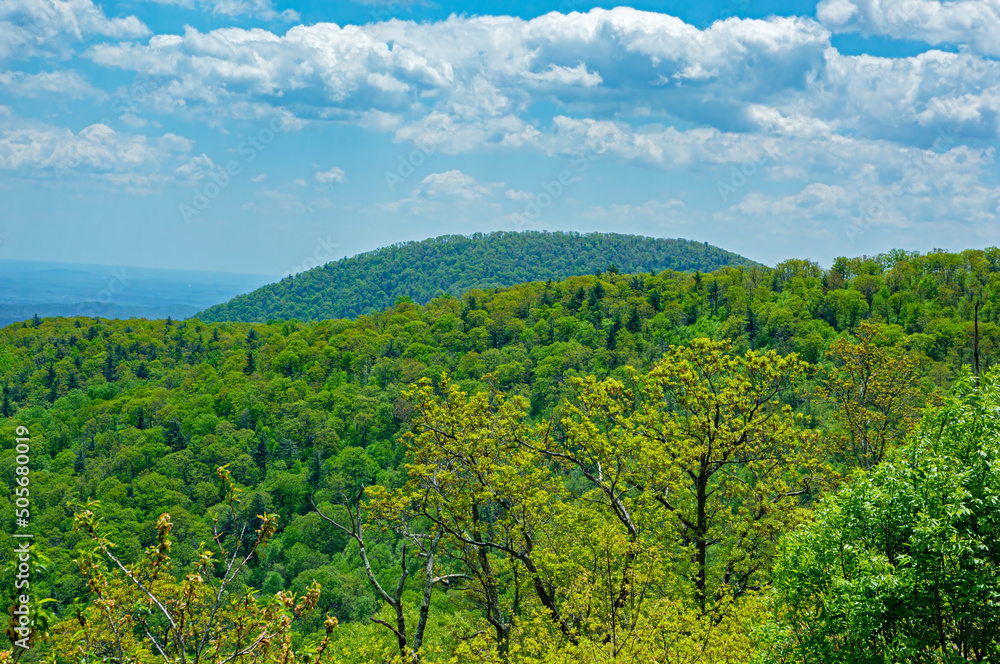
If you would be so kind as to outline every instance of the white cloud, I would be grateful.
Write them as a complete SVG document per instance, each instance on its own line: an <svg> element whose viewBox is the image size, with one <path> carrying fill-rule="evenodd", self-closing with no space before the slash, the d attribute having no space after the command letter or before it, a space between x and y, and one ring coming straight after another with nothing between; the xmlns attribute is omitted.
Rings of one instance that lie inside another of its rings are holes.
<svg viewBox="0 0 1000 664"><path fill-rule="evenodd" d="M193 147L193 142L187 138L171 133L166 133L158 139L157 144L163 149L174 152L190 152Z"/></svg>
<svg viewBox="0 0 1000 664"><path fill-rule="evenodd" d="M982 220L996 214L993 153L981 147L1000 137L1000 61L981 56L998 44L990 15L999 0L932 2L928 0L822 0L817 19L789 17L754 20L731 18L701 30L671 16L623 7L565 14L553 13L528 20L505 16L454 17L438 22L389 21L361 26L297 25L285 31L227 28L204 33L194 29L137 41L145 27L90 48L85 55L98 65L136 71L159 81L122 120L138 127L154 114L175 115L226 130L233 118L266 124L277 111L293 131L310 123L351 124L447 155L515 151L562 157L584 154L591 158L685 172L709 182L727 181L743 168L753 183L720 202L734 222L740 213L758 221L785 214L829 225L855 213L869 196L897 182L908 192L893 208L901 214L948 214L948 205ZM458 208L458 214L494 215L532 200L532 192L478 181L460 170L447 170L405 183L411 195L382 208L431 215ZM960 54L933 50L911 57L892 58L841 54L830 43L830 32L848 30L968 45ZM663 219L688 212L666 200L640 198L632 203L604 203L586 210L588 219ZM143 146L173 159L171 177L196 180L208 165L191 155L191 143L164 137ZM86 82L68 70L59 82L19 73L0 74L0 79L38 95L61 86L79 96L89 94ZM273 6L269 0L171 1L189 7L258 18ZM344 183L344 170L315 165L302 183ZM19 6L54 4L59 0L10 0ZM115 20L105 18L104 35L110 36ZM962 24L960 8L978 19ZM20 149L8 145L6 158L13 160ZM58 20L43 22L61 35ZM71 0L72 6L85 7L90 0Z"/></svg>
<svg viewBox="0 0 1000 664"><path fill-rule="evenodd" d="M118 163L140 164L153 158L153 151L143 136L130 136L117 133L107 125L90 125L76 134L69 130L47 126L6 129L0 132L0 167L7 169L70 169L80 166L101 170L113 170Z"/></svg>
<svg viewBox="0 0 1000 664"><path fill-rule="evenodd" d="M220 169L208 155L202 154L184 159L175 172L177 179L182 182L192 185L196 185L199 183L211 173Z"/></svg>
<svg viewBox="0 0 1000 664"><path fill-rule="evenodd" d="M544 70L538 73L528 72L526 77L531 83L541 86L570 86L577 85L587 88L596 87L604 81L598 72L588 72L586 67L582 62L572 68L551 64Z"/></svg>
<svg viewBox="0 0 1000 664"><path fill-rule="evenodd" d="M523 190L507 189L504 193L508 199L516 201L526 201L533 200L536 195L532 192Z"/></svg>
<svg viewBox="0 0 1000 664"><path fill-rule="evenodd" d="M15 94L19 96L34 97L46 95L57 95L64 98L77 99L92 97L100 101L106 101L110 95L99 89L94 87L73 70L62 70L32 74L14 71L0 72L0 83L8 94Z"/></svg>
<svg viewBox="0 0 1000 664"><path fill-rule="evenodd" d="M440 135L443 149L456 152L485 145L521 146L540 130L525 115L534 103L544 100L585 112L608 114L640 105L652 113L693 119L713 118L735 125L740 123L739 105L784 96L788 87L803 87L810 74L822 66L829 33L810 18L722 21L702 31L669 16L622 7L611 10L595 9L585 14L550 14L528 21L508 16L454 17L431 24L397 21L343 27L328 23L295 26L281 36L265 30L227 28L204 34L190 28L182 35L157 36L144 43L101 44L88 53L100 65L130 69L171 78L170 84L157 91L160 107L205 113L238 112L241 104L279 104L296 110L300 117L342 119L395 130L402 141L418 135ZM721 103L729 109L724 113L713 107Z"/></svg>
<svg viewBox="0 0 1000 664"><path fill-rule="evenodd" d="M478 182L473 177L458 170L454 169L446 172L434 173L426 176L411 194L413 198L422 197L429 199L439 199L450 198L466 201L480 200L492 195L492 186L484 185Z"/></svg>
<svg viewBox="0 0 1000 664"><path fill-rule="evenodd" d="M501 208L500 204L492 200L494 192L502 188L504 183L484 183L477 181L474 177L454 168L446 172L433 173L423 178L407 197L390 203L377 205L376 209L386 212L395 213L404 210L416 215L439 216L447 211L453 221L461 221L482 217L483 213L492 216L499 212Z"/></svg>
<svg viewBox="0 0 1000 664"><path fill-rule="evenodd" d="M755 190L746 191L741 199L715 217L726 223L755 226L765 232L788 237L805 237L805 228L829 234L843 242L849 242L866 233L890 231L924 237L934 237L928 229L943 221L960 220L959 226L985 228L1000 223L1000 190L994 175L994 149L974 150L964 146L957 146L945 152L908 150L886 155L884 161L892 165L867 168L849 175L831 176L828 182L813 182L790 194L777 195Z"/></svg>
<svg viewBox="0 0 1000 664"><path fill-rule="evenodd" d="M116 131L103 123L91 125L76 133L68 129L27 121L13 117L0 132L0 170L13 171L24 177L55 178L62 180L97 180L120 188L131 194L148 194L157 191L155 187L176 179L175 175L162 173L163 165L175 159L189 160L182 155L192 147L189 140L173 134L167 134L152 142L145 136Z"/></svg>
<svg viewBox="0 0 1000 664"><path fill-rule="evenodd" d="M255 176L251 180L252 182L257 183L264 183L267 179L267 174L263 172Z"/></svg>
<svg viewBox="0 0 1000 664"><path fill-rule="evenodd" d="M115 39L131 39L144 37L150 34L149 30L137 17L108 18L100 7L89 0L3 0L0 4L0 61L11 58L25 59L41 55L65 55L69 53L72 45L92 36L100 36Z"/></svg>
<svg viewBox="0 0 1000 664"><path fill-rule="evenodd" d="M966 45L975 52L993 55L1000 55L1000 4L995 0L953 0L946 2L935 0L822 0L817 7L817 17L827 28L839 32L858 32L868 35L887 35L895 38L922 41L933 45L944 44Z"/></svg>
<svg viewBox="0 0 1000 664"><path fill-rule="evenodd" d="M234 17L247 17L270 21L279 20L289 22L297 22L301 18L297 11L287 9L280 12L276 11L271 0L145 0L159 4L177 6L189 9L196 9L218 15Z"/></svg>
<svg viewBox="0 0 1000 664"><path fill-rule="evenodd" d="M343 183L345 179L345 173L343 169L336 167L334 167L329 170L324 172L317 171L314 177L317 182L324 183Z"/></svg>
<svg viewBox="0 0 1000 664"><path fill-rule="evenodd" d="M283 35L260 29L227 28L205 33L189 28L181 35L154 36L148 43L100 44L87 53L97 64L136 70L165 80L145 102L158 112L205 117L220 127L228 118L265 119L275 106L306 121L331 120L353 122L371 131L392 132L397 140L429 145L446 154L530 147L551 153L569 132L592 143L598 139L618 144L619 157L682 167L698 158L698 145L720 136L733 145L715 145L709 152L736 159L744 143L761 143L761 136L798 136L806 140L838 134L926 146L938 130L958 123L962 132L989 138L1000 138L1000 63L972 55L933 51L904 59L843 55L830 46L828 30L809 18L729 19L700 30L668 15L621 8L564 15L553 13L528 21L506 16L455 17L433 23L398 21L343 27L330 23L294 26ZM681 123L695 128L655 137L657 120L662 127ZM821 14L829 20L850 13L829 3ZM531 112L542 104L558 109L553 118ZM631 131L622 120L636 117L647 127Z"/></svg>

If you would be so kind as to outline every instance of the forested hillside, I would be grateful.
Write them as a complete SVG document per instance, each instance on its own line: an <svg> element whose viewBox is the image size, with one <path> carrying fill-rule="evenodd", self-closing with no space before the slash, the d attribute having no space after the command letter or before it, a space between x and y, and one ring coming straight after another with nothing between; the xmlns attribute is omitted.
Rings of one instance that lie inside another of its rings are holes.
<svg viewBox="0 0 1000 664"><path fill-rule="evenodd" d="M487 288L597 273L613 263L623 274L669 270L684 271L709 271L728 266L754 266L759 264L706 243L605 233L580 234L559 232L496 232L485 235L478 233L470 237L451 235L416 242L400 243L317 267L212 307L196 316L205 322L291 320L307 321L349 317L380 311L392 305L400 295L409 297L420 305L441 294L457 296L473 288Z"/></svg>
<svg viewBox="0 0 1000 664"><path fill-rule="evenodd" d="M826 593L854 582L853 607L864 601L868 571L905 596L879 550L908 551L905 532L880 550L876 525L851 521L857 540L872 541L870 561L857 550L846 582L826 584L840 510L797 540L799 562L779 565L777 609L768 598L784 536L855 470L863 475L897 452L927 399L939 404L976 351L982 375L1000 359L1000 249L839 259L829 271L797 259L769 268L741 266L687 273L672 270L625 274L625 254L602 254L623 270L441 296L422 306L403 296L386 310L349 320L262 323L43 318L0 329L0 472L8 488L0 497L0 550L14 550L16 426L31 430L31 530L46 567L31 583L39 621L51 611L50 641L38 643L21 661L38 661L55 647L63 662L102 661L124 647L139 662L162 661L143 631L184 650L213 642L198 631L184 643L170 638L191 628L165 623L147 595L131 593L110 552L182 612L209 602L208 580L228 573L203 547L257 552L232 579L231 589L256 588L258 597L220 613L238 630L242 610L266 625L288 619L288 652L325 647L323 662L423 661L748 661L756 649L774 661L829 660L852 634L881 662L924 647L951 653L949 638L972 656L997 652L985 612L952 624L943 612L966 581L915 593L936 641L900 641L918 622L840 621L839 604L819 605ZM939 440L951 421L973 428L992 406L959 394L920 435L940 467L964 467ZM919 496L943 495L920 542L960 542L979 525L932 529L976 507L946 507L962 493L938 487ZM982 448L976 477L956 477L983 505L994 499L983 483L993 449ZM373 272L409 250L433 252L435 244L420 243L352 260ZM917 466L896 464L856 490L857 501ZM812 614L825 631L806 643ZM796 595L799 573L816 592ZM14 566L7 566L2 587L13 590ZM561 236L564 246L597 238ZM323 301L304 294L298 308ZM125 637L106 625L127 625Z"/></svg>

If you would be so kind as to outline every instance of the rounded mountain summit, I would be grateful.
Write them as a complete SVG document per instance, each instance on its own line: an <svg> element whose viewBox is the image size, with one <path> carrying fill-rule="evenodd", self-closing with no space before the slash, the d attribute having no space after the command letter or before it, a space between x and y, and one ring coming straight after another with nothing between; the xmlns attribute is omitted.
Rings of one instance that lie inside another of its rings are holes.
<svg viewBox="0 0 1000 664"><path fill-rule="evenodd" d="M471 289L488 289L550 279L557 280L615 269L624 274L672 271L710 271L729 266L762 266L752 260L708 244L682 239L667 239L608 233L540 232L502 232L450 235L419 241L399 243L323 265L270 284L199 313L196 318L206 322L236 321L251 322L294 319L304 321L355 317L392 307L399 297L408 297L420 305L440 296L458 296Z"/></svg>

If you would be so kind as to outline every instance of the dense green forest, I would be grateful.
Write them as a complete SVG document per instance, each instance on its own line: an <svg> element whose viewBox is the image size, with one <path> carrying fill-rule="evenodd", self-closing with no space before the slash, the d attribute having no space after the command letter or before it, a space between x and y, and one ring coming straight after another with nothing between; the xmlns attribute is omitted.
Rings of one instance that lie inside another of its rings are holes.
<svg viewBox="0 0 1000 664"><path fill-rule="evenodd" d="M491 288L547 279L561 280L571 276L595 274L613 263L624 273L640 273L652 270L709 271L728 266L759 266L755 262L702 242L602 233L531 232L478 233L472 236L449 235L417 242L400 243L320 266L207 309L196 317L207 322L237 321L252 322L295 319L303 321L350 317L377 312L393 305L398 297L407 296L420 305L446 293L458 296L471 289Z"/></svg>
<svg viewBox="0 0 1000 664"><path fill-rule="evenodd" d="M829 271L807 261L691 272L654 270L618 274L629 262L608 250L601 273L444 295L421 306L404 295L383 311L335 321L270 323L40 318L0 330L0 474L8 487L0 497L0 551L14 551L17 426L31 432L31 529L42 570L32 581L33 616L49 632L20 661L160 661L151 638L195 661L224 661L190 654L202 646L272 648L225 661L682 662L837 661L842 649L858 661L992 661L997 655L997 458L991 415L1000 404L993 371L1000 352L1000 249L837 259ZM433 249L434 243L391 248L364 259L388 273L394 255ZM216 615L209 580L226 579L235 602ZM280 317L262 298L246 301L245 316ZM325 293L284 314L311 318ZM231 636L191 628L208 614ZM151 593L137 592L113 561L126 565ZM224 565L231 551L248 555L245 565ZM15 564L4 570L4 589L14 589ZM871 500L881 500L885 512L864 517Z"/></svg>

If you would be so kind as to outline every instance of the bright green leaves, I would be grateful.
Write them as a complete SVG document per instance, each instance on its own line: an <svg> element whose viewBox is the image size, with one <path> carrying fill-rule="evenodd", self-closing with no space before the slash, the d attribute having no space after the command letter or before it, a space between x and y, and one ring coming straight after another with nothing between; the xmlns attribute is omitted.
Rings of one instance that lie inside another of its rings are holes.
<svg viewBox="0 0 1000 664"><path fill-rule="evenodd" d="M917 419L920 394L917 384L920 366L900 344L890 345L880 343L878 326L863 322L858 329L858 342L853 344L842 338L834 343L827 354L834 362L834 367L827 371L819 394L836 406L831 417L840 426L829 434L830 442L848 466L871 471L887 452L902 441Z"/></svg>
<svg viewBox="0 0 1000 664"><path fill-rule="evenodd" d="M607 656L654 656L655 626L671 622L677 630L699 631L713 624L741 625L738 614L755 602L755 592L768 582L776 539L802 519L801 501L821 480L826 468L816 458L815 437L783 402L807 366L796 358L751 352L734 356L724 344L700 338L686 348L672 347L648 374L626 367L625 380L585 378L571 380L577 396L563 406L559 422L528 424L526 399L506 396L497 390L467 395L444 378L437 386L427 380L411 390L414 432L408 439L410 480L401 492L376 490L374 503L382 516L394 512L431 521L445 533L444 545L473 572L470 590L494 629L495 643L502 654L518 646L519 628L533 615L542 620L535 637L551 640L550 654L597 647ZM719 645L713 641L699 646L702 655ZM718 631L738 640L739 632ZM677 632L676 643L690 641Z"/></svg>
<svg viewBox="0 0 1000 664"><path fill-rule="evenodd" d="M770 655L771 661L864 662L903 661L994 661L1000 654L1000 468L1000 424L995 416L1000 405L1000 374L994 371L985 376L979 391L968 377L960 381L942 407L928 411L911 440L866 476L858 473L842 492L819 508L814 525L787 536L776 583L779 636Z"/></svg>

